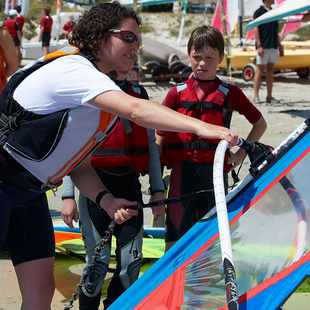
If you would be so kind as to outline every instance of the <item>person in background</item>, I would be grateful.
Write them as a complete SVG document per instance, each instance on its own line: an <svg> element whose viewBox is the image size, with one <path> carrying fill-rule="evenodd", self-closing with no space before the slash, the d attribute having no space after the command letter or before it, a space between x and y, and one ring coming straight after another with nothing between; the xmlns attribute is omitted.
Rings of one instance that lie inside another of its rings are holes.
<svg viewBox="0 0 310 310"><path fill-rule="evenodd" d="M238 135L226 128L206 123L194 118L185 116L159 104L131 96L123 92L108 76L111 72L128 71L136 61L141 42L140 19L134 11L116 2L95 5L80 18L69 40L71 47L75 47L71 54L58 52L21 69L11 77L0 98L0 132L1 136L0 151L0 249L7 243L21 292L23 310L34 309L49 310L55 288L53 272L55 248L52 220L48 207L45 192L49 189L57 187L66 175L70 175L79 191L96 203L96 207L102 208L118 225L138 215L135 202L115 197L102 182L91 165L90 155L115 126L118 115L146 128L158 128L162 130L187 132L203 138L225 139L231 147L238 143Z"/></svg>
<svg viewBox="0 0 310 310"><path fill-rule="evenodd" d="M22 15L21 14L22 10L20 5L17 5L13 8L16 10L17 14L16 18L16 22L21 34L21 39L22 37L24 24L25 22L25 17Z"/></svg>
<svg viewBox="0 0 310 310"><path fill-rule="evenodd" d="M139 181L139 174L149 173L150 183L151 201L162 200L164 196L164 185L162 180L159 150L155 141L155 130L141 127L125 119L119 119L118 123L110 135L94 153L92 159L92 164L98 175L105 184L110 192L116 197L122 197L134 201L142 201L141 185ZM116 252L116 269L107 290L107 294L104 304L105 309L129 287L138 277L142 260L143 211L139 209L138 216L116 227L114 233L117 245ZM94 249L103 236L111 221L109 215L101 209L94 207L94 203L81 194L79 198L79 206L80 224L87 255L85 268L83 272L84 278L92 272L94 263ZM87 296L81 291L79 297L79 310L97 310L100 304L101 290L108 267L111 249L110 243L101 254L100 259L102 266L97 274L96 289L97 293L92 297ZM77 210L74 195L74 185L69 176L64 179L62 218L68 226L73 227L73 221L77 216ZM141 85L127 81L124 73L118 73L116 82L123 91L138 98L149 99L146 90ZM153 207L153 213L154 219L165 214L165 207Z"/></svg>
<svg viewBox="0 0 310 310"><path fill-rule="evenodd" d="M308 11L303 15L302 22L309 22L310 20L310 11Z"/></svg>
<svg viewBox="0 0 310 310"><path fill-rule="evenodd" d="M8 13L8 17L5 21L4 23L5 27L10 34L14 42L15 48L19 58L19 64L20 62L22 57L21 54L21 31L18 24L16 19L17 15L17 11L15 9L11 9Z"/></svg>
<svg viewBox="0 0 310 310"><path fill-rule="evenodd" d="M11 36L5 28L1 21L0 26L0 95L7 82L7 78L11 75L17 70L19 62L18 57L17 51Z"/></svg>
<svg viewBox="0 0 310 310"><path fill-rule="evenodd" d="M204 122L215 124L229 128L233 111L237 111L245 117L252 127L247 137L248 141L257 141L263 134L266 128L266 123L262 115L239 88L218 78L216 74L218 66L224 58L224 40L222 34L216 29L210 26L202 26L193 30L188 42L187 49L193 73L188 80L171 88L164 101L163 105L188 116L194 117ZM208 190L205 194L197 195L193 199L167 205L166 223L167 227L166 238L166 248L168 249L187 231L211 209L215 203L213 188L213 164L215 151L219 141L218 139L202 139L195 134L185 133L170 133L158 130L158 140L162 153L162 163L172 169L170 178L169 197L177 197L203 190ZM240 164L246 155L244 150L240 149L235 153L227 154L225 160L225 178L227 191L227 174L231 168Z"/></svg>
<svg viewBox="0 0 310 310"><path fill-rule="evenodd" d="M47 55L49 52L51 36L53 21L52 17L50 16L51 8L47 6L43 10L43 15L40 20L40 30L39 39L42 43L42 45L43 55Z"/></svg>
<svg viewBox="0 0 310 310"><path fill-rule="evenodd" d="M64 24L63 29L63 36L64 34L65 38L69 38L68 37L72 31L75 24L74 19L74 17L72 16L70 16L68 21Z"/></svg>
<svg viewBox="0 0 310 310"><path fill-rule="evenodd" d="M255 30L255 44L257 52L256 61L256 69L254 81L254 103L261 103L259 92L261 84L263 72L265 71L266 75L267 93L266 99L266 103L279 103L280 101L276 99L272 96L273 83L273 79L274 71L273 73L274 64L277 63L279 55L283 55L283 47L280 42L279 27L278 20L258 26ZM259 17L272 9L272 5L274 4L274 0L263 0L263 4L254 12L253 18L255 19Z"/></svg>

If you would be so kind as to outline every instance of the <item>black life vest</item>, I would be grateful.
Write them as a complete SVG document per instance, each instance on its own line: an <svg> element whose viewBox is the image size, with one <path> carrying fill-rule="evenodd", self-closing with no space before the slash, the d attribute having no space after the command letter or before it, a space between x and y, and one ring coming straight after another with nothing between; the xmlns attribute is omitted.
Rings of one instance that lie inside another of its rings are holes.
<svg viewBox="0 0 310 310"><path fill-rule="evenodd" d="M20 165L30 172L33 176L47 187L52 187L61 183L63 177L68 174L100 144L104 140L115 124L117 117L114 117L110 114L94 108L82 106L74 109L68 109L59 111L44 115L39 115L26 110L14 100L13 94L18 85L29 75L43 66L60 57L77 53L68 53L63 51L59 51L50 54L46 57L37 61L37 62L20 70L12 76L0 98L0 147L4 150ZM6 175L4 181L8 181Z"/></svg>

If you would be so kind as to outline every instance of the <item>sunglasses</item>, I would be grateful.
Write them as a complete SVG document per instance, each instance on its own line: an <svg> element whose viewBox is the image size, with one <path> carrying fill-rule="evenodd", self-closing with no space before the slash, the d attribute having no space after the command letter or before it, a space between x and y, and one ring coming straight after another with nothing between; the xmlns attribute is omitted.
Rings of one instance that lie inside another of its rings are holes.
<svg viewBox="0 0 310 310"><path fill-rule="evenodd" d="M111 29L108 31L114 34L114 35L118 35L121 40L125 42L130 44L135 43L141 43L137 35L134 33L130 31L115 29Z"/></svg>

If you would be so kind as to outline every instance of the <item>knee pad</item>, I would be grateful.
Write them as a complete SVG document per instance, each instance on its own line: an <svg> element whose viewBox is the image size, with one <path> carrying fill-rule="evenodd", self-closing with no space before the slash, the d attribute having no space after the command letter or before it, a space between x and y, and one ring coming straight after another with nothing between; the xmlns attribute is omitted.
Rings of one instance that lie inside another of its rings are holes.
<svg viewBox="0 0 310 310"><path fill-rule="evenodd" d="M118 251L118 256L120 260L120 264L121 268L119 276L121 282L124 288L128 288L138 277L142 261L142 248L143 234L143 230L141 229L134 239L124 246Z"/></svg>

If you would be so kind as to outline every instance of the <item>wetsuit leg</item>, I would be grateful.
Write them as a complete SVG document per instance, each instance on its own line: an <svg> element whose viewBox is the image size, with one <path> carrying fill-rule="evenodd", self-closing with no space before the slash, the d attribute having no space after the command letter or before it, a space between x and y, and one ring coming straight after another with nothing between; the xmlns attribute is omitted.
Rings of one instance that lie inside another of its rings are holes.
<svg viewBox="0 0 310 310"><path fill-rule="evenodd" d="M130 227L122 227L117 235L117 245L116 256L117 264L115 272L108 288L107 297L104 303L106 309L110 305L138 278L142 262L142 252L143 230L141 229L138 233L134 230L131 230Z"/></svg>
<svg viewBox="0 0 310 310"><path fill-rule="evenodd" d="M117 243L116 256L117 264L115 273L114 273L107 292L107 297L104 303L106 308L132 284L137 279L140 269L142 258L142 244L143 212L140 210L138 216L133 218L121 225L117 225L115 229L115 235ZM133 201L141 201L142 197L141 188L137 174L131 174L123 176L112 176L99 171L100 177L104 180L107 187L116 197L121 197ZM98 219L98 213L104 211L97 208L89 208L92 221L98 232L102 235L104 232L102 225Z"/></svg>
<svg viewBox="0 0 310 310"><path fill-rule="evenodd" d="M80 224L81 229L86 251L86 264L82 273L83 279L89 284L79 293L79 310L97 310L99 307L101 295L101 290L108 268L111 248L109 244L102 250L95 264L94 260L95 248L98 243L101 239L100 235L93 224L89 214L88 208L97 208L93 203L84 196L80 195L79 202ZM97 216L103 229L106 229L110 221L109 217L104 212L100 212Z"/></svg>

